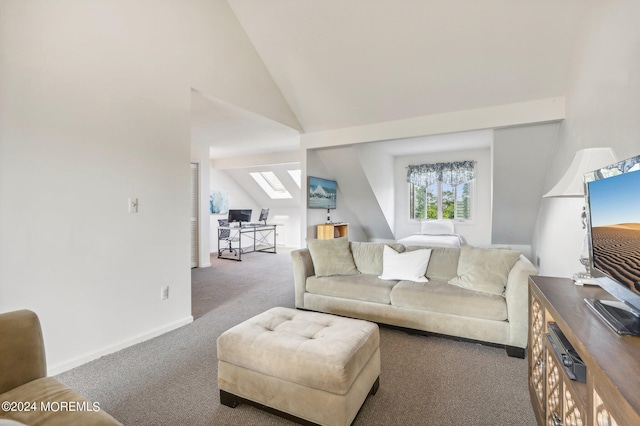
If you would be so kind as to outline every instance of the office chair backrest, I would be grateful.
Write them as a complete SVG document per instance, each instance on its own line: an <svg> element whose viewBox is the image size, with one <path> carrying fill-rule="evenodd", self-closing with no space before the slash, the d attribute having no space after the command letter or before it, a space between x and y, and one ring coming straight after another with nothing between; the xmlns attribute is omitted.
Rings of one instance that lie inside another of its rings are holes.
<svg viewBox="0 0 640 426"><path fill-rule="evenodd" d="M230 236L230 229L222 229L219 234L219 238L222 239L228 239ZM220 227L225 227L229 226L228 221L228 220L219 219L218 221Z"/></svg>

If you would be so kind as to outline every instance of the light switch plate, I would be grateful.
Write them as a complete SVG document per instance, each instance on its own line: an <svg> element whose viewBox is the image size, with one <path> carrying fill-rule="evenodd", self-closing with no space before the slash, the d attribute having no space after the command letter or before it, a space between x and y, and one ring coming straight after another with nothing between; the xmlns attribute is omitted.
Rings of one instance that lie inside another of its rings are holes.
<svg viewBox="0 0 640 426"><path fill-rule="evenodd" d="M128 209L129 213L137 213L138 211L138 199L136 198L129 198L128 201Z"/></svg>

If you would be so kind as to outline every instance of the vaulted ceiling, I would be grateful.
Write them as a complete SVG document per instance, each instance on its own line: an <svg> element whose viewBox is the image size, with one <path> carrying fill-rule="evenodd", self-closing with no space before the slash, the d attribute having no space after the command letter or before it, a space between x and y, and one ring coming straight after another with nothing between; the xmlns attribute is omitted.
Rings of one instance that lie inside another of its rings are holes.
<svg viewBox="0 0 640 426"><path fill-rule="evenodd" d="M299 143L299 132L287 126L220 100L209 95L192 90L191 99L191 139L193 143L209 146L210 158L216 158L235 157L241 155L251 155L298 149Z"/></svg>
<svg viewBox="0 0 640 426"><path fill-rule="evenodd" d="M226 0L306 133L476 108L555 97L565 95L574 43L589 6L589 0L267 0Z"/></svg>
<svg viewBox="0 0 640 426"><path fill-rule="evenodd" d="M583 25L594 0L227 0L238 21L299 122L301 131L306 133L557 97L566 96L573 53ZM298 131L199 93L193 93L192 140L210 145L212 158L297 149Z"/></svg>

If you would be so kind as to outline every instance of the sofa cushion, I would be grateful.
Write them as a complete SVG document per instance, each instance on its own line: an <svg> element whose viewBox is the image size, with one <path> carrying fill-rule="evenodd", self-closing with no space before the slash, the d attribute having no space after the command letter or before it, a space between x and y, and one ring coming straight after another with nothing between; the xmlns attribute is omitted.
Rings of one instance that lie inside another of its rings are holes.
<svg viewBox="0 0 640 426"><path fill-rule="evenodd" d="M397 281L381 280L374 275L364 274L359 275L322 277L312 276L307 278L306 285L306 291L315 294L338 297L356 300L386 304L390 304L390 293L392 288L396 285Z"/></svg>
<svg viewBox="0 0 640 426"><path fill-rule="evenodd" d="M477 291L487 292L491 294L502 295L506 284L509 272L519 257L521 253L508 249L480 248L467 245L461 247L456 277L449 280L449 284Z"/></svg>
<svg viewBox="0 0 640 426"><path fill-rule="evenodd" d="M507 305L504 297L484 292L478 292L450 285L446 281L438 280L432 280L427 283L421 283L409 281L401 281L395 285L390 296L392 306L414 309L485 319L502 321L507 319Z"/></svg>
<svg viewBox="0 0 640 426"><path fill-rule="evenodd" d="M414 246L408 246L405 251L413 251L426 248L431 248L431 255L426 274L428 279L437 279L447 281L457 276L458 261L460 253L460 248L454 247L436 247Z"/></svg>
<svg viewBox="0 0 640 426"><path fill-rule="evenodd" d="M399 253L390 247L384 245L383 252L383 272L378 278L385 280L407 280L419 282L427 282L428 280L425 275L431 253L431 249L426 249L416 250L411 252Z"/></svg>
<svg viewBox="0 0 640 426"><path fill-rule="evenodd" d="M351 251L357 268L361 273L365 274L380 275L383 271L383 250L386 244L387 245L400 253L404 252L405 248L402 244L394 243L353 242L350 242Z"/></svg>
<svg viewBox="0 0 640 426"><path fill-rule="evenodd" d="M354 262L347 237L338 238L325 240L307 239L307 243L313 263L316 276L353 275L359 273Z"/></svg>

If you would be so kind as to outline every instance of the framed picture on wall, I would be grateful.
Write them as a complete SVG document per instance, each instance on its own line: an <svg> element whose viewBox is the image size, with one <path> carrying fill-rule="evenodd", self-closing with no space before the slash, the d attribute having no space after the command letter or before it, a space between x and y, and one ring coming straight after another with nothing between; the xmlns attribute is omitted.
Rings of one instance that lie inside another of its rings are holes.
<svg viewBox="0 0 640 426"><path fill-rule="evenodd" d="M229 203L228 192L226 191L212 190L210 193L210 214L227 214L229 209Z"/></svg>
<svg viewBox="0 0 640 426"><path fill-rule="evenodd" d="M309 177L309 182L308 186L309 190L308 199L308 208L331 209L336 209L337 191L337 181L314 177Z"/></svg>

